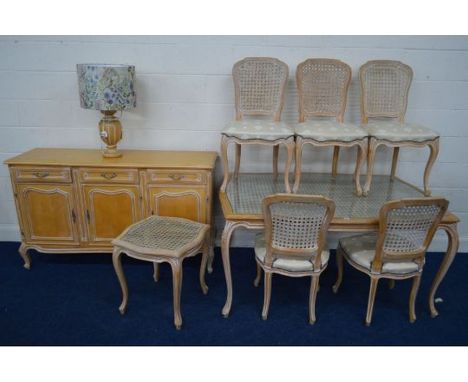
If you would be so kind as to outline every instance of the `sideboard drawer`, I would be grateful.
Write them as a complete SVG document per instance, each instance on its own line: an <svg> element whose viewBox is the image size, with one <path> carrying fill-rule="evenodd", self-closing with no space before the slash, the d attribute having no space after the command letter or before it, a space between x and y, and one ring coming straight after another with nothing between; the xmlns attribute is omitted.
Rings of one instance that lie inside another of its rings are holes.
<svg viewBox="0 0 468 382"><path fill-rule="evenodd" d="M108 183L131 184L138 184L139 180L138 171L137 169L123 169L101 168L80 168L79 173L80 183Z"/></svg>
<svg viewBox="0 0 468 382"><path fill-rule="evenodd" d="M171 171L159 170L147 170L148 178L148 183L155 184L188 184L199 185L206 184L207 180L206 174L202 171L196 172L183 171L175 170Z"/></svg>
<svg viewBox="0 0 468 382"><path fill-rule="evenodd" d="M13 167L13 171L16 182L21 183L41 182L56 183L72 183L70 168L66 167Z"/></svg>

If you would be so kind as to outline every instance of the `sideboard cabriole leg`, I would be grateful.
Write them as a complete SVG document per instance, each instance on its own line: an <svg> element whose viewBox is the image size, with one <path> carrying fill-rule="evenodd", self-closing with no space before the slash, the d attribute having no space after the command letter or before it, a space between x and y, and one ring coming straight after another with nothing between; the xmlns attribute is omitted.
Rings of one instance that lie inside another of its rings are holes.
<svg viewBox="0 0 468 382"><path fill-rule="evenodd" d="M122 302L120 306L119 305L119 310L122 315L125 314L128 302L128 288L125 276L123 270L121 261L121 257L123 253L120 248L114 248L112 259L114 268L122 291Z"/></svg>
<svg viewBox="0 0 468 382"><path fill-rule="evenodd" d="M430 149L430 153L427 164L426 165L424 173L424 192L425 196L430 196L431 192L429 186L429 179L430 173L435 162L437 158L439 150L439 138L437 138L437 139L428 143L429 149Z"/></svg>
<svg viewBox="0 0 468 382"><path fill-rule="evenodd" d="M222 310L222 315L226 318L228 317L231 310L232 305L233 291L231 270L230 261L230 243L232 234L236 227L238 223L231 221L227 220L222 234L221 241L221 247L223 264L225 276L227 292L226 302Z"/></svg>
<svg viewBox="0 0 468 382"><path fill-rule="evenodd" d="M459 235L457 229L457 225L455 222L454 224L440 225L439 228L444 230L447 234L448 238L448 246L447 251L444 257L435 277L432 284L429 295L429 308L431 313L431 317L435 318L439 314L435 306L435 296L438 288L445 276L453 261L458 250L459 244Z"/></svg>
<svg viewBox="0 0 468 382"><path fill-rule="evenodd" d="M31 259L29 254L28 251L29 248L22 242L20 246L18 251L24 262L24 268L30 270L31 266Z"/></svg>

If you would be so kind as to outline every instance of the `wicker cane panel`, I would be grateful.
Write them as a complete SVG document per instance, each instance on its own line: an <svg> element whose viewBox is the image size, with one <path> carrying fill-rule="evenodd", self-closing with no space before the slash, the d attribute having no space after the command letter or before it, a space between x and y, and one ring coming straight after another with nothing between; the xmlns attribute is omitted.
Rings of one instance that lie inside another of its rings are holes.
<svg viewBox="0 0 468 382"><path fill-rule="evenodd" d="M313 251L317 249L320 230L327 212L327 208L321 204L315 203L281 202L272 204L270 207L272 222L272 247L280 249L303 249Z"/></svg>
<svg viewBox="0 0 468 382"><path fill-rule="evenodd" d="M273 117L281 112L284 94L284 87L288 77L288 69L287 65L278 60L269 58L247 58L234 65L233 72L237 101L236 106L238 114L245 115L270 115Z"/></svg>
<svg viewBox="0 0 468 382"><path fill-rule="evenodd" d="M197 239L198 236L205 225L187 219L153 216L135 224L119 239L134 245L145 248L157 250L163 250L176 251Z"/></svg>
<svg viewBox="0 0 468 382"><path fill-rule="evenodd" d="M322 195L333 200L336 205L335 218L377 218L381 207L386 201L407 198L415 198L424 196L419 191L397 179L391 181L389 176L374 175L372 192L365 198L354 195L354 187L351 174L340 174L333 178L331 174L311 173L303 173L298 194ZM262 200L268 195L285 192L283 177L274 180L271 174L257 173L255 174L240 174L237 179L233 179L228 183L226 192L234 214L243 214L262 215Z"/></svg>
<svg viewBox="0 0 468 382"><path fill-rule="evenodd" d="M422 250L424 242L432 225L441 209L438 205L416 205L412 206L406 206L390 210L387 215L387 220L383 250L390 255L394 253L398 254Z"/></svg>
<svg viewBox="0 0 468 382"><path fill-rule="evenodd" d="M364 114L370 117L398 117L403 118L406 112L408 92L412 79L412 71L410 67L397 61L369 61L361 67L360 77L363 94L363 108Z"/></svg>
<svg viewBox="0 0 468 382"><path fill-rule="evenodd" d="M311 116L329 116L342 117L346 104L347 91L351 77L351 70L348 65L338 60L324 59L310 59L298 65L297 80L299 95L300 114L304 116L304 120Z"/></svg>

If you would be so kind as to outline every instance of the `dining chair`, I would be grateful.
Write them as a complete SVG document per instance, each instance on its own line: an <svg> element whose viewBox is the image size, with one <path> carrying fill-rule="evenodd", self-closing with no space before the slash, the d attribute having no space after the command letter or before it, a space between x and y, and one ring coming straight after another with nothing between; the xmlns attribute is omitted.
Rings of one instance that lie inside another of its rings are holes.
<svg viewBox="0 0 468 382"><path fill-rule="evenodd" d="M262 313L262 317L265 321L268 315L270 302L272 277L275 273L287 276L296 277L311 276L311 281L309 301L309 323L314 324L316 320L315 307L320 275L327 268L329 257L329 251L325 248L327 231L335 210L335 205L333 201L321 196L285 194L275 194L264 198L262 206L265 224L265 230L263 234L257 235L255 245L256 262L264 272L264 301ZM259 278L257 274L257 283Z"/></svg>
<svg viewBox="0 0 468 382"><path fill-rule="evenodd" d="M392 280L413 279L409 302L409 319L412 324L416 320L415 303L421 279L427 249L430 244L440 222L447 210L448 201L442 198L431 198L404 199L387 202L382 207L379 214L379 232L348 237L339 240L337 251L338 278L332 289L337 293L343 279L343 257L354 268L370 276L370 287L365 322L368 327L371 323L376 292L379 280L383 278Z"/></svg>
<svg viewBox="0 0 468 382"><path fill-rule="evenodd" d="M361 108L362 124L369 133L368 168L366 181L363 192L366 196L369 192L371 185L376 152L378 146L383 145L393 148L393 154L391 172L391 180L395 177L400 147L429 147L430 153L425 169L423 179L425 196L430 196L429 181L429 176L439 150L439 134L426 127L416 124L410 124L405 122L409 91L413 76L411 67L398 61L386 60L369 61L361 66L359 75L361 86Z"/></svg>
<svg viewBox="0 0 468 382"><path fill-rule="evenodd" d="M285 90L288 78L288 66L278 59L262 57L250 57L237 62L233 67L232 73L233 77L235 94L235 108L236 114L235 121L230 122L222 132L221 147L221 154L224 170L224 179L220 191L225 191L229 178L228 147L230 143L235 143L235 166L234 175L238 177L240 166L242 145L265 145L273 147L273 174L277 179L278 171L278 161L279 145L284 144L287 150L284 179L286 192L290 192L289 177L289 170L294 153L294 130L280 120L285 96Z"/></svg>
<svg viewBox="0 0 468 382"><path fill-rule="evenodd" d="M318 147L334 147L332 167L332 175L336 177L340 147L357 147L357 159L354 173L355 193L360 196L362 192L360 181L360 171L367 155L368 137L366 130L353 124L343 122L346 105L348 89L351 81L351 68L344 62L334 59L308 59L298 65L296 72L296 78L299 100L299 123L295 126L296 144L296 156L295 179L293 192L297 192L300 184L303 147L307 144Z"/></svg>

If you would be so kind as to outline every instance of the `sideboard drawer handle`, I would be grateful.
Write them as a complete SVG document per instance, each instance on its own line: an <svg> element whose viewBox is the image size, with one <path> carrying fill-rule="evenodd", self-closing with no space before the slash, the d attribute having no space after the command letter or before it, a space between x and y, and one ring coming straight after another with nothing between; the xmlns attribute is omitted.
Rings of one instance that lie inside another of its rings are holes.
<svg viewBox="0 0 468 382"><path fill-rule="evenodd" d="M33 174L33 175L39 178L44 178L50 175L48 172L36 172L34 173Z"/></svg>
<svg viewBox="0 0 468 382"><path fill-rule="evenodd" d="M169 174L168 176L172 179L176 181L184 179L184 175L178 174Z"/></svg>
<svg viewBox="0 0 468 382"><path fill-rule="evenodd" d="M108 180L110 180L118 176L117 175L117 174L113 172L114 173L102 173L101 176Z"/></svg>

